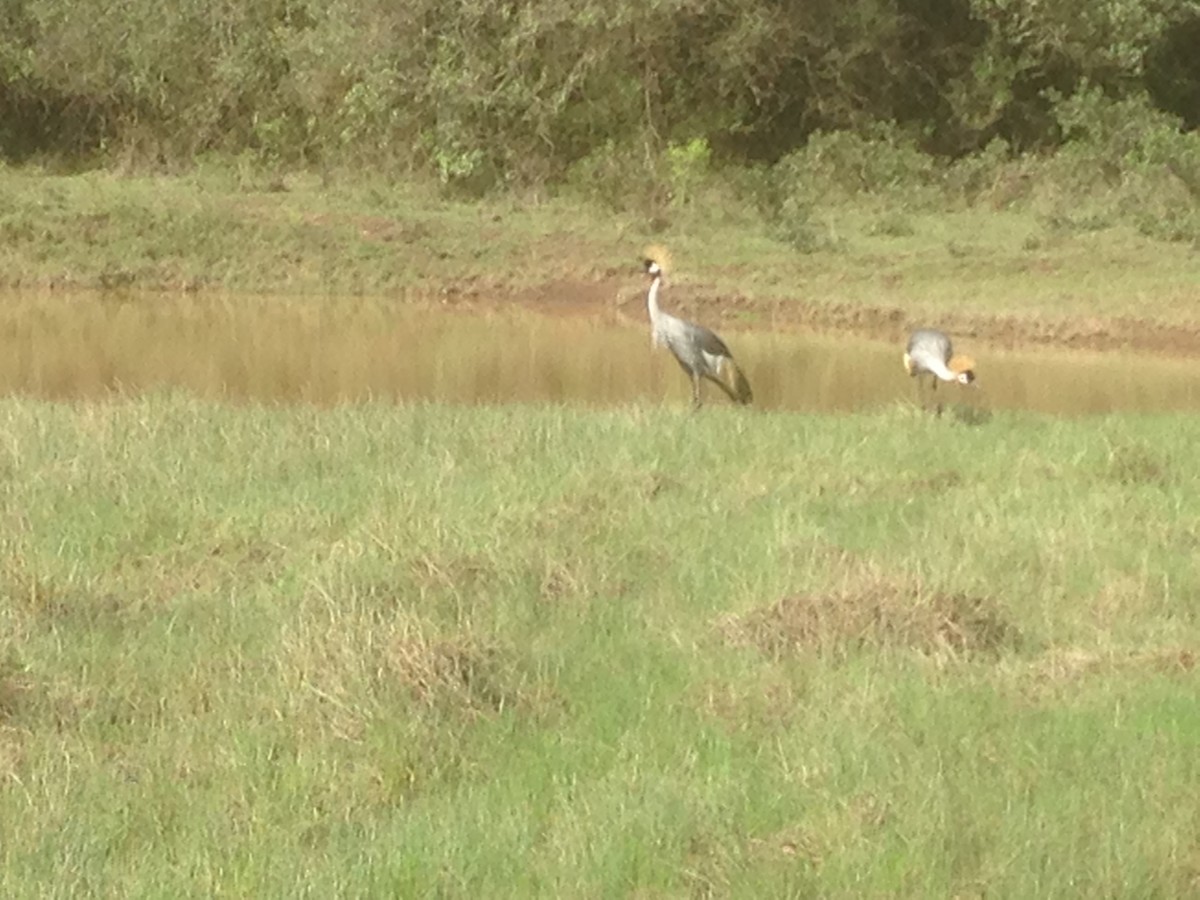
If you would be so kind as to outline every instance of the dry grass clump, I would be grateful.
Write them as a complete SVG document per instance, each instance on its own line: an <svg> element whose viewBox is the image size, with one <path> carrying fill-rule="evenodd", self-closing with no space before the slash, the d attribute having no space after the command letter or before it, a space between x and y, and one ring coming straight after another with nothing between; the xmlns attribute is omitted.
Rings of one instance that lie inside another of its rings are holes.
<svg viewBox="0 0 1200 900"><path fill-rule="evenodd" d="M432 638L418 632L396 633L382 650L376 675L383 682L400 686L422 705L435 706L448 703L461 708L478 711L500 711L515 704L519 693L502 651L466 632L446 637Z"/></svg>
<svg viewBox="0 0 1200 900"><path fill-rule="evenodd" d="M6 723L17 716L23 707L25 699L32 690L31 681L23 665L13 657L0 658L0 724Z"/></svg>
<svg viewBox="0 0 1200 900"><path fill-rule="evenodd" d="M1197 652L1189 647L1170 645L1129 650L1066 646L1052 647L1034 659L1013 666L1008 672L1026 693L1054 698L1064 691L1077 690L1080 682L1090 678L1162 676L1173 677L1187 676L1197 666Z"/></svg>
<svg viewBox="0 0 1200 900"><path fill-rule="evenodd" d="M68 625L80 627L91 627L118 621L130 614L135 604L133 600L120 598L112 592L64 578L35 573L28 568L20 558L5 560L4 571L0 573L0 591L6 599L12 612L16 613L23 625L35 625L46 628Z"/></svg>
<svg viewBox="0 0 1200 900"><path fill-rule="evenodd" d="M1159 453L1141 444L1120 445L1111 449L1103 473L1107 480L1126 486L1146 486L1155 485L1165 487L1171 484L1173 476L1169 463L1160 457Z"/></svg>
<svg viewBox="0 0 1200 900"><path fill-rule="evenodd" d="M809 650L825 655L839 655L855 649L875 647L913 650L923 654L961 656L996 653L1020 645L1021 633L1002 613L993 599L961 593L931 591L873 576L860 579L832 592L792 594L762 608L724 619L721 628L728 641L755 647L772 658Z"/></svg>
<svg viewBox="0 0 1200 900"><path fill-rule="evenodd" d="M539 687L530 681L516 652L466 621L440 627L416 614L403 596L384 596L377 587L354 591L348 599L322 605L324 614L312 614L285 629L279 661L281 677L300 717L309 716L318 730L355 738L370 721L423 710L473 718L539 703Z"/></svg>

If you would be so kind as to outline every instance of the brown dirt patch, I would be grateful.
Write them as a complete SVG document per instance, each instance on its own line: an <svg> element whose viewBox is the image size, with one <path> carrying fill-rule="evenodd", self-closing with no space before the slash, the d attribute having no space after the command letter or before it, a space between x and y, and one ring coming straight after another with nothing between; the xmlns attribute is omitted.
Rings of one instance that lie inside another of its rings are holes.
<svg viewBox="0 0 1200 900"><path fill-rule="evenodd" d="M990 599L961 593L930 592L880 579L859 581L835 592L789 595L770 605L739 616L725 617L719 628L731 643L753 646L772 659L807 650L834 656L862 647L887 647L912 650L925 654L958 657L994 653L1021 645L1021 635Z"/></svg>

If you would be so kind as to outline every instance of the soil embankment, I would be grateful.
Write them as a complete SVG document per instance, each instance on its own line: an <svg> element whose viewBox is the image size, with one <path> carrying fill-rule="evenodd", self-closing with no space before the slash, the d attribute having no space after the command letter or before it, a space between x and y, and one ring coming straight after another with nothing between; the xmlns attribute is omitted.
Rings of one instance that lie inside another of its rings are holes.
<svg viewBox="0 0 1200 900"><path fill-rule="evenodd" d="M1132 351L1169 356L1200 356L1200 323L1170 323L1133 317L1046 317L950 313L938 319L939 326L958 336L1011 350L1041 346L1092 351ZM825 332L882 340L899 340L914 324L902 308L894 306L868 306L836 302L822 303L793 298L754 298L693 284L671 296L675 312L726 328L750 327ZM485 307L512 304L550 315L606 315L632 321L643 315L641 294L624 274L595 280L559 280L531 288L479 283L444 292L439 299L448 305Z"/></svg>

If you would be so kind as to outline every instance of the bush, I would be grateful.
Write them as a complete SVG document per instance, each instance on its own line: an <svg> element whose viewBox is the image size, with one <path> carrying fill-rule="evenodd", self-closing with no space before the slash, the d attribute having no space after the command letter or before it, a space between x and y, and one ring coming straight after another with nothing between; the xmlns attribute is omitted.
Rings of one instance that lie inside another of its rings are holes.
<svg viewBox="0 0 1200 900"><path fill-rule="evenodd" d="M644 149L617 145L614 141L609 141L570 167L565 178L567 190L578 196L616 211L638 210L651 213L664 209L669 205L670 187L661 175L654 158L649 156Z"/></svg>
<svg viewBox="0 0 1200 900"><path fill-rule="evenodd" d="M787 156L779 164L781 175L795 188L803 181L805 190L814 200L833 192L850 196L928 187L938 182L939 165L935 158L921 151L914 141L890 124L878 124L862 132L821 132L813 135L803 149Z"/></svg>
<svg viewBox="0 0 1200 900"><path fill-rule="evenodd" d="M1197 21L1195 1L945 0L930 4L859 0L782 4L768 0L596 0L515 4L508 0L362 0L232 0L216 5L198 0L79 1L10 0L0 6L0 158L37 155L112 160L157 167L190 165L198 153L251 154L274 165L370 166L423 169L451 189L475 193L497 186L555 182L603 169L605 156L629 156L679 207L695 203L702 183L719 167L802 158L814 181L849 194L937 187L946 162L1001 138L1014 149L1051 148L1101 129L1104 141L1152 150L1116 107L1109 121L1089 83L1103 87L1103 98L1142 110L1147 87L1178 109L1200 93L1200 69L1192 60Z"/></svg>
<svg viewBox="0 0 1200 900"><path fill-rule="evenodd" d="M670 187L672 202L681 206L686 206L694 199L699 189L710 174L711 150L705 138L695 138L684 144L669 144L664 152L665 166Z"/></svg>
<svg viewBox="0 0 1200 900"><path fill-rule="evenodd" d="M1108 197L1107 216L1133 223L1148 236L1172 240L1194 240L1200 238L1200 215L1195 212L1200 195L1200 134L1183 131L1179 119L1154 109L1145 97L1111 99L1096 87L1088 87L1069 97L1055 97L1054 112L1067 141L1044 168L1044 177L1073 204L1098 197Z"/></svg>
<svg viewBox="0 0 1200 900"><path fill-rule="evenodd" d="M946 169L943 182L948 196L961 199L970 204L989 198L996 207L1006 206L1025 196L1028 189L1028 181L1021 165L1014 162L1009 143L1001 138L995 138L982 149L953 161Z"/></svg>

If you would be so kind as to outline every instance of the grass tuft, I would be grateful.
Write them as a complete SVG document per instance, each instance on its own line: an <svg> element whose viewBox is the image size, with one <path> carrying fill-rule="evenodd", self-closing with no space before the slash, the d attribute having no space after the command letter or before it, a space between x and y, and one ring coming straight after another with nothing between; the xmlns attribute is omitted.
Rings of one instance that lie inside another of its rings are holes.
<svg viewBox="0 0 1200 900"><path fill-rule="evenodd" d="M810 650L822 655L836 657L857 651L894 649L913 650L923 654L962 657L997 654L1019 648L1022 639L1018 628L1003 616L994 599L957 593L929 592L916 585L905 585L881 578L861 579L832 593L790 595L766 607L722 622L722 629L731 642L749 644L772 658Z"/></svg>

